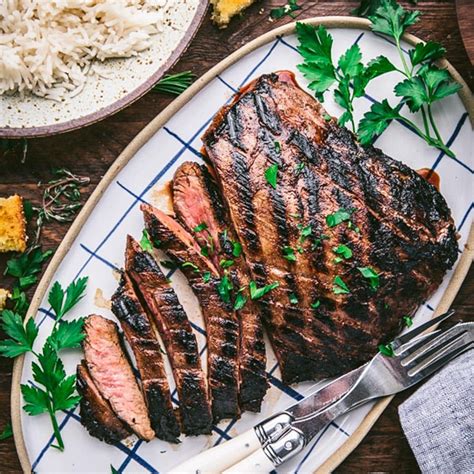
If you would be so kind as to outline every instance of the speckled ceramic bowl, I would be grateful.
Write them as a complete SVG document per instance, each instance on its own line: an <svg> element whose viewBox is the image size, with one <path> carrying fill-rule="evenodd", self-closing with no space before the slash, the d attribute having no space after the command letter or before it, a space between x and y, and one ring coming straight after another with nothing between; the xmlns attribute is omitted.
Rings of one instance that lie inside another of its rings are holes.
<svg viewBox="0 0 474 474"><path fill-rule="evenodd" d="M194 36L206 12L208 0L177 0L165 11L163 31L154 37L152 47L135 57L109 60L101 66L110 78L95 76L89 78L83 90L76 96L62 102L58 102L31 95L21 98L19 94L11 95L0 95L0 137L15 138L51 135L83 127L100 120L122 109L146 93L173 65L183 53Z"/></svg>

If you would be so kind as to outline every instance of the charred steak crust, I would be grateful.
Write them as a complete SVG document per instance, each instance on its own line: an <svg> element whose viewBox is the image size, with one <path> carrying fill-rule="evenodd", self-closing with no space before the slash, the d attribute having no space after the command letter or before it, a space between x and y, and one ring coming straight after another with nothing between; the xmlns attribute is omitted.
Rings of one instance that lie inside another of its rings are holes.
<svg viewBox="0 0 474 474"><path fill-rule="evenodd" d="M217 184L206 166L200 165L194 162L185 162L176 170L173 180L173 202L176 215L181 224L190 232L201 224L205 224L206 228L194 234L196 240L202 248L206 248L210 259L223 278L225 271L220 263L223 259L234 262L230 268L235 288L247 287L250 280L249 271L243 255L233 255L233 245L237 240ZM266 357L262 323L259 309L255 301L250 300L237 313L240 322L239 383L239 403L242 410L259 411L268 387L266 371Z"/></svg>
<svg viewBox="0 0 474 474"><path fill-rule="evenodd" d="M458 255L455 227L445 200L435 188L411 169L374 148L363 149L349 131L338 126L334 119L325 120L326 113L318 102L297 86L292 73L283 71L259 77L238 94L232 104L219 112L203 137L205 151L212 164L235 230L244 252L252 276L259 286L278 281L280 286L262 299L264 320L282 371L282 379L288 383L341 374L368 360L381 342L389 340L398 332L403 315L409 314L438 287L446 270L452 266ZM350 211L352 228L346 222L330 227L325 218L341 209ZM370 267L378 273L380 285L376 292L358 268ZM335 263L334 248L342 244L352 249L352 258ZM275 190L265 179L265 170L275 163L278 167L278 182ZM302 248L295 261L284 259L283 247ZM351 292L346 294L334 291L336 275L342 279ZM302 239L302 229L311 229L311 233Z"/></svg>
<svg viewBox="0 0 474 474"><path fill-rule="evenodd" d="M143 251L135 240L129 236L127 242L125 269L139 292L163 339L172 368L180 404L180 411L183 432L188 435L207 434L211 432L212 420L210 404L203 370L202 370L196 338L184 309L179 302L176 294L163 274L151 253Z"/></svg>
<svg viewBox="0 0 474 474"><path fill-rule="evenodd" d="M199 247L192 236L176 221L152 206L143 204L141 208L144 214L145 226L154 242L159 241L160 247L178 262L199 301L206 325L208 348L208 382L212 406L213 422L241 415L238 401L239 383L238 359L239 347L239 322L230 304L224 303L219 297L217 288L219 280L219 273L209 260L201 256ZM207 284L203 279L203 272L209 272L210 278Z"/></svg>
<svg viewBox="0 0 474 474"><path fill-rule="evenodd" d="M99 392L88 371L85 361L82 361L77 367L77 380L76 385L78 393L81 397L80 406L80 411L81 423L88 431L90 435L109 444L115 444L129 436L131 432L114 413L109 403L103 398Z"/></svg>
<svg viewBox="0 0 474 474"><path fill-rule="evenodd" d="M92 379L102 397L107 400L117 417L142 439L150 441L155 435L150 423L147 407L141 391L133 373L131 365L126 354L123 349L117 326L113 321L97 315L90 315L85 320L84 327L85 337L82 343L87 367Z"/></svg>
<svg viewBox="0 0 474 474"><path fill-rule="evenodd" d="M141 386L147 405L152 427L157 437L166 441L177 443L180 432L179 424L171 402L171 396L160 345L149 319L136 295L129 277L124 272L119 287L112 297L112 311L119 321L126 338L133 351L141 380Z"/></svg>

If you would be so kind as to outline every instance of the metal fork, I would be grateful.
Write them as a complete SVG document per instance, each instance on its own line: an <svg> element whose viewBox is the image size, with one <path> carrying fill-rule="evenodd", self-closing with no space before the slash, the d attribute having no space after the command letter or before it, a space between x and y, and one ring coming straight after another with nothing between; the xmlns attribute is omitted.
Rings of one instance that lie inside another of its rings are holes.
<svg viewBox="0 0 474 474"><path fill-rule="evenodd" d="M373 399L395 394L413 386L443 366L451 360L472 347L474 342L474 323L462 323L443 331L439 330L431 334L415 338L409 333L399 337L393 346L394 354L392 358L379 353L369 362L362 372L358 382L340 399L321 410L314 410L310 395L289 410L292 420L278 437L272 436L261 448L245 459L224 472L228 474L246 472L258 473L267 472L291 458L303 449L317 433L337 417Z"/></svg>

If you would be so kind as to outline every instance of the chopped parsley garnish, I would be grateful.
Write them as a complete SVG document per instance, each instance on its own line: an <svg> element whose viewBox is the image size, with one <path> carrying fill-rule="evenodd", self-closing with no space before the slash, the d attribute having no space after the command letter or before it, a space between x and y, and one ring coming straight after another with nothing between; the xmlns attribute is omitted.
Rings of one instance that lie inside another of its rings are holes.
<svg viewBox="0 0 474 474"><path fill-rule="evenodd" d="M253 301L262 297L269 292L279 286L279 282L275 282L271 284L265 286L261 288L258 288L256 282L252 280L249 284L250 296Z"/></svg>
<svg viewBox="0 0 474 474"><path fill-rule="evenodd" d="M329 114L325 113L324 112L323 117L326 121L330 121L332 117Z"/></svg>
<svg viewBox="0 0 474 474"><path fill-rule="evenodd" d="M299 162L295 167L295 175L298 176L302 171L305 167L305 163L303 162Z"/></svg>
<svg viewBox="0 0 474 474"><path fill-rule="evenodd" d="M201 252L200 252L202 256L209 257L209 250L208 246L202 246L201 248Z"/></svg>
<svg viewBox="0 0 474 474"><path fill-rule="evenodd" d="M188 262L185 262L181 265L183 269L184 268L189 267L193 269L195 271L193 272L199 273L199 269L196 265L191 262L187 261Z"/></svg>
<svg viewBox="0 0 474 474"><path fill-rule="evenodd" d="M296 262L296 256L294 251L292 247L288 246L286 246L282 248L282 251L283 257L289 261Z"/></svg>
<svg viewBox="0 0 474 474"><path fill-rule="evenodd" d="M333 293L336 294L347 294L351 292L340 276L336 275L333 282L334 284L333 289Z"/></svg>
<svg viewBox="0 0 474 474"><path fill-rule="evenodd" d="M234 260L221 259L219 263L222 268L225 269L230 267L235 264Z"/></svg>
<svg viewBox="0 0 474 474"><path fill-rule="evenodd" d="M352 214L355 210L356 209L351 209L347 210L342 208L332 214L327 215L326 218L326 222L329 227L333 227L340 224L341 223L350 220Z"/></svg>
<svg viewBox="0 0 474 474"><path fill-rule="evenodd" d="M231 290L233 289L233 285L229 278L227 274L225 274L220 280L218 284L217 285L217 290L220 297L223 302L228 303L230 302L231 296Z"/></svg>
<svg viewBox="0 0 474 474"><path fill-rule="evenodd" d="M196 232L200 232L204 230L208 229L207 223L203 222L193 228L193 231Z"/></svg>
<svg viewBox="0 0 474 474"><path fill-rule="evenodd" d="M337 247L333 247L333 252L337 254L342 256L344 259L348 259L352 257L352 250L347 246L343 244L342 244Z"/></svg>
<svg viewBox="0 0 474 474"><path fill-rule="evenodd" d="M370 267L357 267L360 272L364 277L364 278L368 279L371 287L374 290L378 289L380 285L380 281L379 274L378 274Z"/></svg>
<svg viewBox="0 0 474 474"><path fill-rule="evenodd" d="M296 250L301 254L305 253L304 252L304 250L300 245L299 247L298 245Z"/></svg>
<svg viewBox="0 0 474 474"><path fill-rule="evenodd" d="M303 226L302 224L298 224L298 227L300 231L300 236L299 241L302 243L308 238L310 237L312 233L312 229L311 225Z"/></svg>
<svg viewBox="0 0 474 474"><path fill-rule="evenodd" d="M140 245L143 250L148 252L152 252L153 251L153 247L152 243L150 239L150 235L146 229L143 229L142 236L140 241Z"/></svg>
<svg viewBox="0 0 474 474"><path fill-rule="evenodd" d="M334 263L337 264L342 262L343 260L343 258L339 257L335 257L333 260Z"/></svg>
<svg viewBox="0 0 474 474"><path fill-rule="evenodd" d="M289 300L291 304L295 305L298 304L298 299L296 294L292 293L289 296Z"/></svg>
<svg viewBox="0 0 474 474"><path fill-rule="evenodd" d="M242 245L238 242L232 242L232 253L234 257L239 258L242 253Z"/></svg>
<svg viewBox="0 0 474 474"><path fill-rule="evenodd" d="M405 324L406 327L411 327L413 324L413 319L409 316L403 316L403 320Z"/></svg>
<svg viewBox="0 0 474 474"><path fill-rule="evenodd" d="M355 233L360 233L360 228L356 226L350 221L347 224L347 225L349 229L353 229Z"/></svg>
<svg viewBox="0 0 474 474"><path fill-rule="evenodd" d="M310 305L312 309L316 309L321 305L320 300L316 300L315 302L310 304Z"/></svg>
<svg viewBox="0 0 474 474"><path fill-rule="evenodd" d="M281 151L281 145L279 141L274 141L274 143L275 151L278 153L282 152Z"/></svg>
<svg viewBox="0 0 474 474"><path fill-rule="evenodd" d="M273 164L266 169L265 173L265 177L268 183L275 189L276 189L277 184L278 164Z"/></svg>
<svg viewBox="0 0 474 474"><path fill-rule="evenodd" d="M207 271L202 274L202 278L204 282L204 283L208 283L210 281L211 277L211 272Z"/></svg>
<svg viewBox="0 0 474 474"><path fill-rule="evenodd" d="M247 301L247 298L243 293L244 288L241 288L237 293L233 308L234 310L238 310L242 309Z"/></svg>
<svg viewBox="0 0 474 474"><path fill-rule="evenodd" d="M394 355L394 350L390 342L389 344L383 345L385 344L380 344L378 347L379 352L383 355L389 357L393 357Z"/></svg>
<svg viewBox="0 0 474 474"><path fill-rule="evenodd" d="M287 15L294 19L296 16L295 11L301 10L301 6L297 5L297 0L288 0L287 4L283 6L274 8L270 11L270 15L271 19L276 20L286 16Z"/></svg>

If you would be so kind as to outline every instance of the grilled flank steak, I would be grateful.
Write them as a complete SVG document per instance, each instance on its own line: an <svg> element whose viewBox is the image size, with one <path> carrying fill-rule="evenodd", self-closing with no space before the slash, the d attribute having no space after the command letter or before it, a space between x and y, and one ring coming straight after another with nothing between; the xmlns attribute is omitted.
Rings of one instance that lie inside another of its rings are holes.
<svg viewBox="0 0 474 474"><path fill-rule="evenodd" d="M204 254L211 260L222 278L226 272L231 274L235 288L247 287L250 281L248 268L236 237L216 183L206 167L193 162L186 162L175 171L172 188L174 210L178 219L194 236ZM240 324L239 373L239 403L242 410L258 411L268 388L266 373L266 358L261 317L256 302L248 300L237 312Z"/></svg>
<svg viewBox="0 0 474 474"><path fill-rule="evenodd" d="M123 350L119 336L117 325L112 321L97 315L91 315L86 318L84 325L85 338L82 342L87 368L100 394L110 405L117 417L142 439L150 441L156 434L151 427L147 409L144 398L133 373L132 368Z"/></svg>
<svg viewBox="0 0 474 474"><path fill-rule="evenodd" d="M90 375L84 360L77 367L77 391L81 397L80 408L81 423L85 426L91 436L93 436L109 444L114 444L126 438L131 434L131 430L119 419L112 409L109 403L102 397Z"/></svg>
<svg viewBox="0 0 474 474"><path fill-rule="evenodd" d="M180 410L183 432L188 435L208 434L211 430L212 420L209 399L203 370L202 370L196 338L192 330L190 322L173 289L161 271L151 253L144 251L132 237L128 236L126 254L125 269L138 290L163 339L172 368L180 404Z"/></svg>
<svg viewBox="0 0 474 474"><path fill-rule="evenodd" d="M219 292L225 292L224 286L219 278L219 273L211 261L205 257L201 255L199 247L191 234L173 219L157 209L151 206L143 204L141 208L144 214L145 226L153 241L160 241L160 247L178 262L199 301L206 325L208 349L208 384L211 398L213 418L215 422L240 415L240 410L238 402L239 380L238 350L239 340L239 323L236 315L233 310L230 299L219 297Z"/></svg>
<svg viewBox="0 0 474 474"><path fill-rule="evenodd" d="M299 88L290 72L280 72L262 76L243 89L231 105L220 110L203 138L205 151L212 163L234 227L257 288L274 283L279 285L260 298L264 320L281 367L283 380L289 383L340 374L366 361L372 356L380 342L389 340L398 332L403 315L409 314L438 287L446 270L452 266L457 257L457 248L455 227L445 200L435 188L407 166L385 155L376 148L363 149L350 132L328 117L320 103Z"/></svg>
<svg viewBox="0 0 474 474"><path fill-rule="evenodd" d="M136 295L129 277L124 272L119 287L112 297L112 311L119 321L126 338L134 354L141 381L141 386L148 409L152 427L158 438L172 442L179 442L180 427L172 406L170 390L166 375L163 359L159 342L149 319Z"/></svg>

